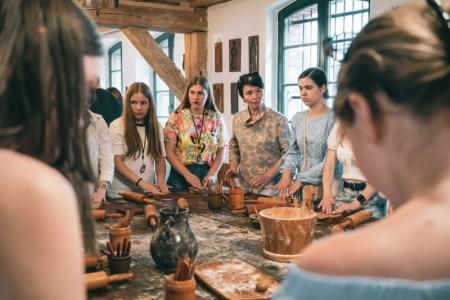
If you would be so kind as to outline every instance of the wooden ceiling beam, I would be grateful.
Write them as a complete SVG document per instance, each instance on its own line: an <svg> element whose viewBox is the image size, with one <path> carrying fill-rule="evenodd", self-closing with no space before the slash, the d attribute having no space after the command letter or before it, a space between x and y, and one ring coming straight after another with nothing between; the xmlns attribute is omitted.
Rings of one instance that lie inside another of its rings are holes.
<svg viewBox="0 0 450 300"><path fill-rule="evenodd" d="M190 4L191 7L207 7L218 4L227 2L232 0L192 0Z"/></svg>
<svg viewBox="0 0 450 300"><path fill-rule="evenodd" d="M174 95L179 99L182 99L187 84L186 80L174 63L164 52L150 34L146 30L137 28L125 28L121 30L151 67L166 84Z"/></svg>
<svg viewBox="0 0 450 300"><path fill-rule="evenodd" d="M152 6L161 4L130 3L133 1L121 1L118 8L109 8L100 10L97 17L96 11L88 9L84 11L100 26L117 28L134 27L148 30L177 33L202 32L207 31L207 17L206 10L202 9L195 9L195 11L186 11L186 6L181 9L171 9Z"/></svg>

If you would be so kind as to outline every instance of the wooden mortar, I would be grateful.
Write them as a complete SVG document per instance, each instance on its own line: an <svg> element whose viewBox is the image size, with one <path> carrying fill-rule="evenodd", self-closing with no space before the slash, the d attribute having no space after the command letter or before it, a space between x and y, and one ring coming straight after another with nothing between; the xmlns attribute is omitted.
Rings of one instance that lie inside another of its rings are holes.
<svg viewBox="0 0 450 300"><path fill-rule="evenodd" d="M228 207L232 210L240 210L244 208L244 190L241 188L230 188L228 194Z"/></svg>
<svg viewBox="0 0 450 300"><path fill-rule="evenodd" d="M209 191L208 196L206 199L208 204L208 207L212 210L217 210L223 207L224 203L224 196L222 192L216 193L218 192L210 192Z"/></svg>
<svg viewBox="0 0 450 300"><path fill-rule="evenodd" d="M307 209L302 208L282 207L276 207L263 210L259 213L259 217L263 238L263 254L266 258L277 261L286 262L294 260L300 256L303 249L313 240L315 231L316 219L316 213Z"/></svg>
<svg viewBox="0 0 450 300"><path fill-rule="evenodd" d="M115 252L116 250L117 252L117 244L123 245L125 238L127 241L131 241L131 226L124 227L120 227L119 228L117 224L113 224L115 225L110 226L110 230L109 232L110 238L110 242Z"/></svg>
<svg viewBox="0 0 450 300"><path fill-rule="evenodd" d="M174 278L175 274L172 274L165 277L164 288L165 293L164 300L195 300L196 298L195 292L196 288L196 282L193 276L189 280L181 281L175 281Z"/></svg>

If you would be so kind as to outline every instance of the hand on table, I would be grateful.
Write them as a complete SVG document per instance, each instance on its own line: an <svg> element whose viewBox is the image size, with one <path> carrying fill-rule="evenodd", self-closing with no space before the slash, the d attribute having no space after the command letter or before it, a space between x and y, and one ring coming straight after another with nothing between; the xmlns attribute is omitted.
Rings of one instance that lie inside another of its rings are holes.
<svg viewBox="0 0 450 300"><path fill-rule="evenodd" d="M143 180L141 180L138 185L141 188L145 191L151 193L151 194L155 194L159 193L159 191L158 186L150 184L150 183Z"/></svg>
<svg viewBox="0 0 450 300"><path fill-rule="evenodd" d="M170 192L169 191L168 185L164 182L161 182L154 185L159 189L159 192L164 193Z"/></svg>
<svg viewBox="0 0 450 300"><path fill-rule="evenodd" d="M358 209L361 207L361 203L357 200L356 199L350 203L341 205L333 211L333 214L337 214L341 213L345 211L353 211Z"/></svg>
<svg viewBox="0 0 450 300"><path fill-rule="evenodd" d="M189 173L185 178L185 179L189 185L190 184L193 187L200 190L202 189L202 184L199 178L191 173Z"/></svg>
<svg viewBox="0 0 450 300"><path fill-rule="evenodd" d="M326 196L328 197L323 197L318 206L319 210L321 208L323 213L330 214L332 213L332 207L335 203L336 202L335 198L331 196Z"/></svg>
<svg viewBox="0 0 450 300"><path fill-rule="evenodd" d="M202 185L204 189L206 188L210 188L211 190L212 186L216 180L215 176L208 174L204 177L202 184Z"/></svg>
<svg viewBox="0 0 450 300"><path fill-rule="evenodd" d="M99 187L91 196L90 198L93 208L97 208L99 207L101 203L106 201L106 191L103 187Z"/></svg>

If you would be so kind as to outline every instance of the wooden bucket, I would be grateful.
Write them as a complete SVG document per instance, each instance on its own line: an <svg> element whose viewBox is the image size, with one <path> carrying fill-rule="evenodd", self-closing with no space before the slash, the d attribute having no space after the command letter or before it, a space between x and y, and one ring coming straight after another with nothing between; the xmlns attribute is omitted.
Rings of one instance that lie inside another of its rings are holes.
<svg viewBox="0 0 450 300"><path fill-rule="evenodd" d="M276 207L263 210L259 213L259 217L263 238L263 255L269 259L282 262L289 262L299 257L303 249L313 240L315 231L316 219L316 213L312 211L301 208L283 207Z"/></svg>

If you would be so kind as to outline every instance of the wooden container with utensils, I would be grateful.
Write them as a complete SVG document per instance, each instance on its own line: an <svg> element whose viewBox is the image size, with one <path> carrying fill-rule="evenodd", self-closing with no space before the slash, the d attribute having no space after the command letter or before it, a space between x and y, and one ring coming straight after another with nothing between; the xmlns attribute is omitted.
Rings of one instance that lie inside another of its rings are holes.
<svg viewBox="0 0 450 300"><path fill-rule="evenodd" d="M131 226L123 227L119 227L119 226L115 224L110 227L109 236L110 234L110 242L115 252L116 250L117 252L117 246L118 244L122 245L125 241L130 241L131 239Z"/></svg>

